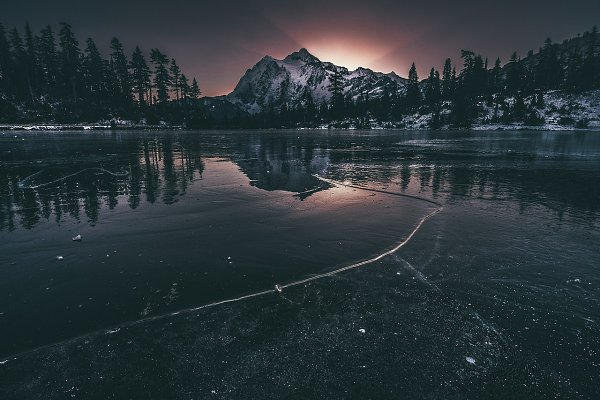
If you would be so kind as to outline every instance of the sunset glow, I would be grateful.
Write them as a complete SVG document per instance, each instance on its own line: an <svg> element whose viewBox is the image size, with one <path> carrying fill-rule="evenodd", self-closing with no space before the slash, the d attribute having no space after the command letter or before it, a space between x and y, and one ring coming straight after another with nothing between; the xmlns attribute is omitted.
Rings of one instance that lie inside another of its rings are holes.
<svg viewBox="0 0 600 400"><path fill-rule="evenodd" d="M441 68L446 57L459 61L461 49L470 49L492 59L499 57L505 63L514 50L523 55L539 46L547 36L558 42L598 23L600 2L589 0L579 1L576 7L565 7L563 2L550 0L543 3L508 0L501 3L484 3L474 0L466 0L457 7L452 3L437 1L425 4L386 0L367 2L352 0L285 2L271 0L214 2L174 0L171 7L161 7L159 1L151 0L143 3L108 0L101 3L92 2L81 7L72 7L71 2L38 2L32 14L32 2L7 2L3 6L1 19L5 26L21 26L28 20L35 32L50 23L56 27L60 21L70 21L81 37L96 37L101 51L108 51L108 44L117 31L128 53L138 45L146 51L155 46L180 62L187 76L197 76L204 96L227 94L237 83L245 71L267 54L280 59L304 46L322 61L330 61L353 70L360 66L383 72L394 71L405 78L412 61L416 63L420 77L425 77L431 67Z"/></svg>
<svg viewBox="0 0 600 400"><path fill-rule="evenodd" d="M310 52L323 61L328 61L347 68L353 70L359 67L376 68L375 62L387 54L386 50L376 46L371 46L367 43L362 43L359 41L354 41L347 39L334 39L334 40L323 38L325 39L308 42L304 45Z"/></svg>
<svg viewBox="0 0 600 400"><path fill-rule="evenodd" d="M327 46L328 45L320 46L309 45L308 48L313 49L312 53L320 59L328 61L340 66L346 67L350 70L353 70L359 67L367 67L371 65L372 61L377 58L377 54L375 54L364 51L358 51L347 48L349 47Z"/></svg>

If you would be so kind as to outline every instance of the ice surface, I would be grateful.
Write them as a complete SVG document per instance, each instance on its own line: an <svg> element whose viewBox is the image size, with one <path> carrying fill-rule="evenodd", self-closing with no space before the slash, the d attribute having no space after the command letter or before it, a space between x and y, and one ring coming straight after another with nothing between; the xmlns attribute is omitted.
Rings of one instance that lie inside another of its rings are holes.
<svg viewBox="0 0 600 400"><path fill-rule="evenodd" d="M45 316L54 324L65 315L84 321L116 315L131 303L135 322L85 330L83 335L0 361L1 399L60 398L74 394L82 398L135 398L142 391L159 398L214 398L293 398L300 393L309 398L508 398L594 398L598 392L598 287L600 224L598 135L583 132L576 135L547 132L304 132L266 132L207 133L199 148L222 158L216 167L203 155L208 167L182 183L179 159L195 159L195 153L157 158L157 180L136 179L136 160L146 158L135 149L105 160L120 159L133 166L129 177L89 176L102 192L134 189L141 181L140 202L124 197L110 209L110 195L87 196L91 191L81 184L75 193L82 193L79 220L64 213L57 223L54 214L44 214L45 194L59 194L56 205L70 199L55 187L30 192L37 198L3 196L3 200L25 199L13 213L5 206L0 256L1 327L4 335L26 315L34 324L18 332L46 332ZM427 198L444 204L444 211L429 219L400 251L364 266L288 288L279 295L273 285L297 281L297 275L284 277L291 253L307 258L295 264L305 278L341 267L380 254L391 236L401 242L419 218L407 219L412 202L347 187L317 191L302 201L281 187L309 190L295 181L297 165L333 180ZM255 235L234 235L252 209L256 228L278 226L275 248L251 241ZM279 266L251 276L258 289L268 290L259 296L233 298L249 275L269 263ZM353 222L345 227L349 241L334 235L320 242L311 238L350 215ZM293 248L285 244L302 232L301 225L323 222ZM5 181L12 191L19 180L39 170L27 160L20 175ZM283 221L266 211L270 205L299 216ZM92 231L95 239L74 246L67 242L76 232L88 237ZM194 307L214 300L194 302L204 295L228 299L208 308ZM331 202L346 210L343 215L330 208L316 219L315 210ZM224 160L261 158L258 169ZM87 216L95 199L102 204L93 227ZM89 143L95 152L118 153L107 144ZM177 243L186 243L185 251L161 253L159 248L172 248ZM215 213L231 217L236 223L219 225ZM316 245L329 258L309 257ZM151 219L166 235L152 236ZM54 303L60 312L35 311ZM117 136L119 148L127 149L127 137ZM169 146L169 141L153 138L148 143ZM229 169L237 171L236 179L223 179ZM66 256L62 263L51 263L56 253ZM238 213L230 212L244 203L252 205ZM4 164L2 170L11 174L15 165ZM254 174L252 184L239 170ZM163 175L162 162L174 161ZM240 237L250 242L239 252ZM19 147L20 137L10 143L10 149ZM148 307L148 315L140 321L139 313ZM76 292L63 291L73 281ZM281 258L264 258L271 250ZM24 336L11 333L9 343ZM382 210L386 221L374 219ZM260 173L269 165L269 178ZM203 242L210 245L194 253ZM266 250L252 257L257 248Z"/></svg>

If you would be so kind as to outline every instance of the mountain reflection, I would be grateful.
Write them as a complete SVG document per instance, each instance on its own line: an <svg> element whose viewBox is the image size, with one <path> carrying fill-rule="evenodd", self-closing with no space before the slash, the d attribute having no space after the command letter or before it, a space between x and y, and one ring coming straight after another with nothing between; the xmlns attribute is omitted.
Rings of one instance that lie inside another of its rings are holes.
<svg viewBox="0 0 600 400"><path fill-rule="evenodd" d="M317 173L323 174L329 163L328 155L321 153L321 149L315 146L310 140L302 145L297 145L296 141L286 137L280 137L269 135L250 136L246 143L241 143L239 150L243 157L235 161L250 180L251 185L267 191L282 190L295 193L301 200L320 190L332 187L313 175Z"/></svg>
<svg viewBox="0 0 600 400"><path fill-rule="evenodd" d="M53 220L60 224L66 216L95 225L105 211L122 204L136 210L143 202L173 204L186 193L195 180L202 179L204 168L202 157L226 158L235 161L252 185L264 190L282 190L294 193L301 199L329 186L312 174L319 174L334 179L438 198L466 197L481 200L514 201L523 209L533 205L542 205L556 212L560 218L566 213L583 213L595 216L600 210L600 139L593 134L503 133L367 132L186 132L171 132L152 133L82 134L24 134L14 137L0 136L0 230L13 230L20 226L30 229L42 221Z"/></svg>

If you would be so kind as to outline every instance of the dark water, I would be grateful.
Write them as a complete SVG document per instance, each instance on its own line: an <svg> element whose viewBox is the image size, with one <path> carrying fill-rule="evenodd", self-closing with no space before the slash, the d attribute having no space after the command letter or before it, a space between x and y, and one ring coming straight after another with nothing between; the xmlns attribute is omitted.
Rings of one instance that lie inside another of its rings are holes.
<svg viewBox="0 0 600 400"><path fill-rule="evenodd" d="M600 361L600 137L599 133L509 132L399 132L387 131L187 132L167 131L134 133L5 133L0 135L0 360L0 392L3 398L109 398L398 398L399 394L414 398L593 398L599 389ZM394 253L357 269L264 296L157 319L152 317L263 291L372 258L395 247L410 236L411 241ZM420 220L441 206L442 210L411 235Z"/></svg>

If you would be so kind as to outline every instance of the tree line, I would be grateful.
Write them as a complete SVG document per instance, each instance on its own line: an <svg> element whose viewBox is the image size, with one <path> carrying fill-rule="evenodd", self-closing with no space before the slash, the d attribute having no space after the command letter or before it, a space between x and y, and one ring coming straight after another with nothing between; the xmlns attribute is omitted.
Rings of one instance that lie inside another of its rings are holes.
<svg viewBox="0 0 600 400"><path fill-rule="evenodd" d="M468 50L461 51L460 69L450 58L446 59L441 72L432 67L426 79L421 80L414 62L409 70L405 90L401 92L385 87L379 96L364 93L355 98L348 98L344 92L344 80L339 69L330 74L330 101L318 105L307 90L297 106L269 106L257 115L214 116L197 101L201 94L197 80L193 78L190 82L174 59L154 47L147 55L137 45L129 57L117 37L111 40L109 54L103 58L93 39L88 38L82 48L69 23L61 23L57 36L49 25L35 35L27 23L22 34L15 28L7 32L0 23L0 122L28 122L53 120L59 123L88 122L117 118L139 121L144 119L151 124L161 121L193 127L220 128L258 128L353 124L358 127L369 127L373 121L402 121L406 116L431 115L430 125L433 129L441 126L468 127L476 119L493 112L486 122L541 124L545 122L538 111L544 106L544 91L557 90L574 93L600 88L600 44L596 27L581 36L558 44L548 38L536 54L532 51L522 60L515 52L505 66L498 58L491 67L485 57Z"/></svg>
<svg viewBox="0 0 600 400"><path fill-rule="evenodd" d="M22 33L16 27L7 32L0 23L0 122L33 121L46 121L50 119L60 123L67 123L117 118L138 120L144 118L154 123L167 118L174 122L183 121L193 110L193 100L200 97L201 92L196 78L189 80L174 59L155 48L145 55L138 45L129 57L126 53L123 45L117 37L110 40L110 52L107 57L103 57L93 39L89 37L82 46L68 23L61 23L58 34L54 33L52 26L48 25L35 35L27 23ZM175 100L180 107L167 107L170 100Z"/></svg>
<svg viewBox="0 0 600 400"><path fill-rule="evenodd" d="M450 58L445 60L442 72L432 68L425 80L420 81L417 69L414 62L409 71L405 90L402 94L385 88L381 96L370 98L368 92L353 99L344 96L342 76L335 70L330 77L331 101L316 106L308 94L297 107L290 109L284 105L278 110L268 109L257 115L229 122L232 126L273 127L330 123L341 125L350 120L356 127L368 127L371 121L401 121L405 116L417 114L431 114L430 127L435 128L445 125L457 127L469 127L477 117L485 115L485 107L493 110L489 123L503 123L522 122L532 125L545 123L538 110L544 106L544 91L561 90L568 93L579 93L600 88L600 45L597 28L595 26L591 31L561 44L554 43L548 38L536 54L531 50L525 59L520 59L515 51L504 67L498 57L491 67L487 59L471 51L461 50L461 68L457 73L457 67Z"/></svg>

